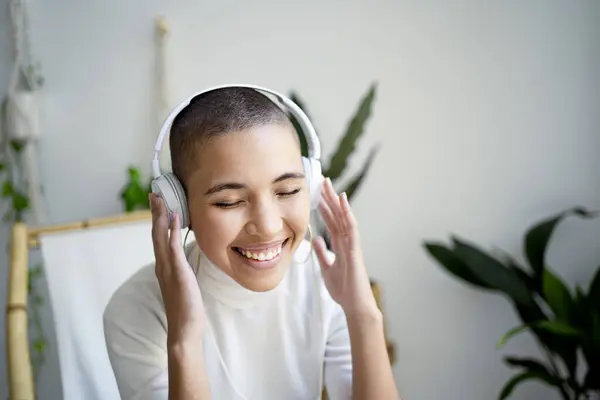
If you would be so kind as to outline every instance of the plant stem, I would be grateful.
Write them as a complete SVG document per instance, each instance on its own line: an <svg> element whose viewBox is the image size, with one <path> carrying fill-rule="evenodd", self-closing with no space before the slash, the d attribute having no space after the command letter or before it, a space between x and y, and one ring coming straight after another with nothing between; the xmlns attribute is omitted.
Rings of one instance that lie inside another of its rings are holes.
<svg viewBox="0 0 600 400"><path fill-rule="evenodd" d="M562 381L561 376L553 356L551 352L546 345L542 346L551 365L554 373L556 377L559 381ZM566 400L577 400L577 396L572 399L564 385L566 385L562 382L557 386L561 393L563 398Z"/></svg>

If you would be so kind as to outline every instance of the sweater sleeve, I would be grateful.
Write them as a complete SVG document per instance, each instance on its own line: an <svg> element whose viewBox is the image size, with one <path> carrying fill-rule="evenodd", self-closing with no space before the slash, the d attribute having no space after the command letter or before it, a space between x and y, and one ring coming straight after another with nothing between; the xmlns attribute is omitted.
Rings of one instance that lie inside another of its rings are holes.
<svg viewBox="0 0 600 400"><path fill-rule="evenodd" d="M329 400L350 400L352 392L352 366L351 349L348 328L344 312L339 305L335 303L329 328L325 351L324 382Z"/></svg>
<svg viewBox="0 0 600 400"><path fill-rule="evenodd" d="M106 308L103 317L105 339L110 362L115 376L120 395L123 400L168 400L168 377L166 343L166 324L162 304L150 284L146 282L122 286L113 296Z"/></svg>

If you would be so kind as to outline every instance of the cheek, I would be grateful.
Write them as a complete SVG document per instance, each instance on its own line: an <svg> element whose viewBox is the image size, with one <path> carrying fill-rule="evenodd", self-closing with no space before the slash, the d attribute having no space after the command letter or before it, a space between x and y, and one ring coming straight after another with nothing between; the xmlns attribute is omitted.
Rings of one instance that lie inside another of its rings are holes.
<svg viewBox="0 0 600 400"><path fill-rule="evenodd" d="M310 219L310 202L308 194L305 193L297 197L293 201L285 202L281 208L282 217L292 231L302 236L306 230Z"/></svg>
<svg viewBox="0 0 600 400"><path fill-rule="evenodd" d="M237 213L227 213L213 207L205 206L207 207L197 208L191 214L191 218L195 236L198 243L203 250L221 248L228 245L238 236L240 231L243 227L243 218Z"/></svg>

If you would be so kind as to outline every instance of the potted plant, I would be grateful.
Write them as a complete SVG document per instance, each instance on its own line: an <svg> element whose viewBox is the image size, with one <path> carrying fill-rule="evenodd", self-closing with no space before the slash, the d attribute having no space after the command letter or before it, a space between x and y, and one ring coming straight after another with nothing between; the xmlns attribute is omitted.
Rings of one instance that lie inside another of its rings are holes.
<svg viewBox="0 0 600 400"><path fill-rule="evenodd" d="M504 295L512 305L523 323L509 330L498 342L500 348L512 337L524 331L531 332L545 355L545 360L513 356L505 357L504 361L510 367L519 371L505 384L499 395L500 399L508 398L520 383L534 379L555 387L564 400L573 400L599 398L600 390L600 266L587 285L570 288L563 281L546 263L546 250L556 227L566 216L578 216L584 218L592 218L598 214L578 207L561 212L536 224L527 231L524 238L524 245L527 267L521 265L508 255L493 256L465 240L453 236L451 246L435 242L425 242L424 246L429 255L445 270L468 284L489 292Z"/></svg>

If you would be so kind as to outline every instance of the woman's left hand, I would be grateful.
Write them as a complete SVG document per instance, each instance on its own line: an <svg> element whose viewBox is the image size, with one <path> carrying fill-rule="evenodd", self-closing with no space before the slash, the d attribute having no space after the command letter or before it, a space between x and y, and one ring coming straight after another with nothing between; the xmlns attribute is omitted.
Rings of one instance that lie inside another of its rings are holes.
<svg viewBox="0 0 600 400"><path fill-rule="evenodd" d="M319 208L331 237L331 245L335 258L328 252L323 238L318 237L313 240L313 245L320 263L325 284L331 296L343 309L346 314L350 314L377 311L377 306L370 285L370 280L364 262L357 224L345 193L337 194L329 178L324 181L321 201Z"/></svg>

